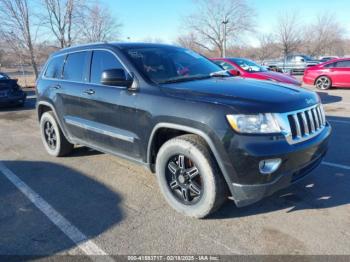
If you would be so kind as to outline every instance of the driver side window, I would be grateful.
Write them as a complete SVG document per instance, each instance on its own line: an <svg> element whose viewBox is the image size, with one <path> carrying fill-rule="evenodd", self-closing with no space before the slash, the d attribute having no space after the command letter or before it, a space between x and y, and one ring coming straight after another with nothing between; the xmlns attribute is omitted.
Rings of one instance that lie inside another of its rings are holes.
<svg viewBox="0 0 350 262"><path fill-rule="evenodd" d="M90 82L96 84L101 84L101 80L102 72L106 70L113 69L124 69L122 65L116 57L111 53L107 51L101 50L95 50L93 52L91 66L90 78Z"/></svg>

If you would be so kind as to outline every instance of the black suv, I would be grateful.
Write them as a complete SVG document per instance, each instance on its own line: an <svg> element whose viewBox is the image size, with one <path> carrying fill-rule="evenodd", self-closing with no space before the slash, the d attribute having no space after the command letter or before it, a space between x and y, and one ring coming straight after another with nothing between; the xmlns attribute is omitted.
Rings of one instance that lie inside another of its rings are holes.
<svg viewBox="0 0 350 262"><path fill-rule="evenodd" d="M233 199L238 207L249 205L298 180L318 166L326 152L331 128L326 121L322 106L316 93L292 86L233 77L209 60L193 51L169 45L130 43L106 43L88 45L64 49L55 53L50 57L37 82L37 109L43 143L48 153L54 156L68 155L76 144L82 145L129 159L146 166L157 175L160 188L168 203L179 212L192 217L202 218L219 208L227 198Z"/></svg>

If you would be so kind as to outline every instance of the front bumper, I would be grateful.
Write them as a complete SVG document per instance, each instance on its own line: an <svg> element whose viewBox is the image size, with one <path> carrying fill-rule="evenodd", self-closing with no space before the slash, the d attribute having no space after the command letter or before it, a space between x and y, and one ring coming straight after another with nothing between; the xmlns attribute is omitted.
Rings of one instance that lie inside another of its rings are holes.
<svg viewBox="0 0 350 262"><path fill-rule="evenodd" d="M246 146L246 150L240 153L242 161L234 166L238 178L237 182L232 182L230 186L232 197L238 207L246 206L254 203L302 179L320 164L328 149L328 142L331 131L331 127L327 124L324 130L316 137L296 145L280 146L284 143L278 143L272 142L265 144L262 148L259 144ZM263 175L258 172L258 163L263 159L282 158L282 164L276 172L270 175Z"/></svg>

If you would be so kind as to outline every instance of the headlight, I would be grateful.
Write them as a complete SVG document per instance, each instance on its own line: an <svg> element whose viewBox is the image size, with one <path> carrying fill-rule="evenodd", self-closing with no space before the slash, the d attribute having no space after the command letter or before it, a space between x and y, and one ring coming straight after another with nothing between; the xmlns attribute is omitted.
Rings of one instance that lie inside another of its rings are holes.
<svg viewBox="0 0 350 262"><path fill-rule="evenodd" d="M264 114L244 115L228 115L226 116L229 123L234 130L240 133L259 134L277 133L282 132L279 125L273 114L269 113Z"/></svg>

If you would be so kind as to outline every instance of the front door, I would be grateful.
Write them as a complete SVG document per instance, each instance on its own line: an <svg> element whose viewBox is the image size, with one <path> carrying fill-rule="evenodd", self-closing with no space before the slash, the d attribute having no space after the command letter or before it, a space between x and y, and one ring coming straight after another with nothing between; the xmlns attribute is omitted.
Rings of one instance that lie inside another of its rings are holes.
<svg viewBox="0 0 350 262"><path fill-rule="evenodd" d="M342 61L338 61L336 64L336 67L331 70L333 70L332 75L333 84L336 86L343 87L350 87L350 60L346 60Z"/></svg>

